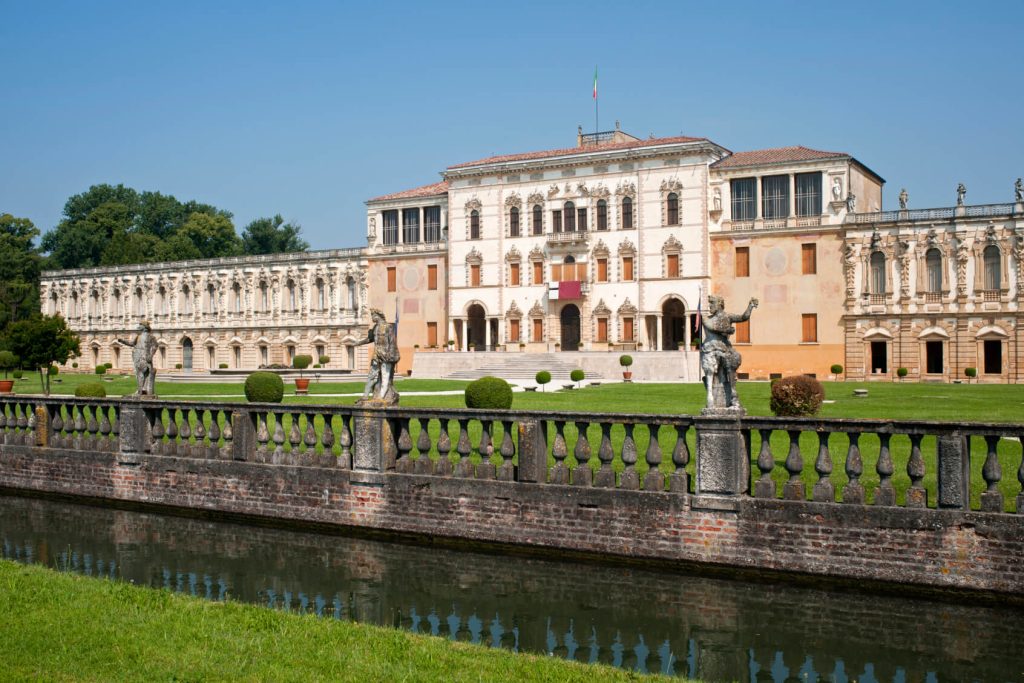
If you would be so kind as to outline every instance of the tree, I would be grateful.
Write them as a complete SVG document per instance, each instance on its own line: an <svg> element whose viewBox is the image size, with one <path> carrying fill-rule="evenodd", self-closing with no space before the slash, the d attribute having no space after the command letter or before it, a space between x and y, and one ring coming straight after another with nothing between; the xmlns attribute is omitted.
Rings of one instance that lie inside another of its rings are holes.
<svg viewBox="0 0 1024 683"><path fill-rule="evenodd" d="M186 237L194 244L204 258L211 258L236 255L240 254L242 250L242 240L238 237L231 219L223 215L197 212L192 214L181 228L177 235Z"/></svg>
<svg viewBox="0 0 1024 683"><path fill-rule="evenodd" d="M12 352L21 359L23 366L27 368L34 368L39 372L41 385L46 395L50 394L50 385L48 369L52 364L63 364L80 353L80 341L76 333L69 329L61 315L48 316L36 314L30 318L12 323L7 327L5 334L7 345Z"/></svg>
<svg viewBox="0 0 1024 683"><path fill-rule="evenodd" d="M75 220L65 219L53 230L43 237L42 246L44 250L48 251L61 268L77 268L97 266L104 262L103 253L113 240L115 235L123 235L129 233L133 226L133 210L126 204L116 201L110 201L101 204L91 209L88 214ZM113 261L107 265L127 262L109 257Z"/></svg>
<svg viewBox="0 0 1024 683"><path fill-rule="evenodd" d="M0 218L0 328L12 321L24 318L39 308L39 280L42 258L32 241L40 235L39 231L29 219L15 217L10 214L2 214Z"/></svg>
<svg viewBox="0 0 1024 683"><path fill-rule="evenodd" d="M291 223L286 223L279 213L272 218L259 218L247 225L242 234L243 249L245 254L252 255L305 251L309 249L309 244L300 237L301 226Z"/></svg>
<svg viewBox="0 0 1024 683"><path fill-rule="evenodd" d="M180 234L175 234L160 243L154 253L154 262L178 261L196 259L204 257L198 248L187 236Z"/></svg>

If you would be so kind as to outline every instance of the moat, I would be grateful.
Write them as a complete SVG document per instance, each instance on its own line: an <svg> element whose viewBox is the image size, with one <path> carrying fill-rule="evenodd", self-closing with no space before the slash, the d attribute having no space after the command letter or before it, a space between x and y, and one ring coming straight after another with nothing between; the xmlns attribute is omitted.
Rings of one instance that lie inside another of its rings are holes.
<svg viewBox="0 0 1024 683"><path fill-rule="evenodd" d="M213 600L240 600L278 609L316 613L322 617L372 623L485 645L711 681L1024 681L1024 659L1019 655L1024 632L1021 610L896 597L853 591L840 592L765 582L746 582L701 576L483 554L14 497L0 495L0 550L4 558L186 593Z"/></svg>

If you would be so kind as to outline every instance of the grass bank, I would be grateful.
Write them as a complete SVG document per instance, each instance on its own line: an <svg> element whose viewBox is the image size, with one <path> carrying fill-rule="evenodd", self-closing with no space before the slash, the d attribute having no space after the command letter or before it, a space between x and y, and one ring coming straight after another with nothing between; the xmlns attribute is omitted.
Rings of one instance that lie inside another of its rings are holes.
<svg viewBox="0 0 1024 683"><path fill-rule="evenodd" d="M410 681L619 681L669 681L661 676L648 676L599 665L587 665L541 656L519 654L373 626L280 612L252 605L214 602L118 582L56 572L45 568L0 561L0 654L6 680L111 680Z"/></svg>

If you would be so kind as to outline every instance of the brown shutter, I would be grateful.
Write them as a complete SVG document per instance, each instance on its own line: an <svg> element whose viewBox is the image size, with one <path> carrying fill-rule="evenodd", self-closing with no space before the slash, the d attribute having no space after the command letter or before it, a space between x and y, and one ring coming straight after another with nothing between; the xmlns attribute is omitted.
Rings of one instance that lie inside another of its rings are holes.
<svg viewBox="0 0 1024 683"><path fill-rule="evenodd" d="M539 342L543 341L543 319L537 318L533 320L533 342Z"/></svg>
<svg viewBox="0 0 1024 683"><path fill-rule="evenodd" d="M634 340L633 319L632 317L624 317L622 320L623 329L622 330L622 341L630 342Z"/></svg>
<svg viewBox="0 0 1024 683"><path fill-rule="evenodd" d="M667 257L667 277L674 278L679 277L679 254L669 254Z"/></svg>
<svg viewBox="0 0 1024 683"><path fill-rule="evenodd" d="M511 319L509 322L509 342L518 342L520 339L520 321L517 319Z"/></svg>
<svg viewBox="0 0 1024 683"><path fill-rule="evenodd" d="M634 279L633 266L633 257L623 257L623 274L622 279L625 281L631 281Z"/></svg>
<svg viewBox="0 0 1024 683"><path fill-rule="evenodd" d="M749 247L737 247L735 251L735 270L736 277L749 277Z"/></svg>
<svg viewBox="0 0 1024 683"><path fill-rule="evenodd" d="M510 263L510 286L520 286L520 263Z"/></svg>
<svg viewBox="0 0 1024 683"><path fill-rule="evenodd" d="M427 342L428 346L437 346L437 322L427 322Z"/></svg>
<svg viewBox="0 0 1024 683"><path fill-rule="evenodd" d="M741 321L735 323L735 341L738 343L750 343L750 330L749 321Z"/></svg>
<svg viewBox="0 0 1024 683"><path fill-rule="evenodd" d="M396 267L387 267L387 292L397 292L396 279Z"/></svg>
<svg viewBox="0 0 1024 683"><path fill-rule="evenodd" d="M813 342L817 342L817 314L802 314L802 342L808 343Z"/></svg>
<svg viewBox="0 0 1024 683"><path fill-rule="evenodd" d="M539 284L543 282L543 267L542 262L538 261L533 261L533 284Z"/></svg>
<svg viewBox="0 0 1024 683"><path fill-rule="evenodd" d="M597 262L597 280L600 282L607 282L608 278L607 259L603 258L599 258Z"/></svg>
<svg viewBox="0 0 1024 683"><path fill-rule="evenodd" d="M471 265L470 280L471 286L480 286L481 280L480 265Z"/></svg>
<svg viewBox="0 0 1024 683"><path fill-rule="evenodd" d="M802 274L816 274L816 244L803 244L801 248L802 264Z"/></svg>
<svg viewBox="0 0 1024 683"><path fill-rule="evenodd" d="M428 265L428 290L437 290L438 286L438 279L437 281L438 270L437 265Z"/></svg>
<svg viewBox="0 0 1024 683"><path fill-rule="evenodd" d="M607 342L608 336L608 318L598 318L597 325L597 342Z"/></svg>

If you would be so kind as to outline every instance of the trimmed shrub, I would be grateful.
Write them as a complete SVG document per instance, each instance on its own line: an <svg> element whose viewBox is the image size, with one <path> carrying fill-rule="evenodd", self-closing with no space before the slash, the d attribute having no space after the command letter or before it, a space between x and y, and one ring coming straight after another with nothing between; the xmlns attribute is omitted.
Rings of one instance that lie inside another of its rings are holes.
<svg viewBox="0 0 1024 683"><path fill-rule="evenodd" d="M246 379L244 386L245 395L248 401L264 403L281 403L284 393L284 384L280 376L272 372L257 371L250 374Z"/></svg>
<svg viewBox="0 0 1024 683"><path fill-rule="evenodd" d="M75 369L76 369L80 366L79 365L77 362L73 362L72 364L72 368Z"/></svg>
<svg viewBox="0 0 1024 683"><path fill-rule="evenodd" d="M320 365L325 366L331 361L330 357L326 355L323 355L318 358Z"/></svg>
<svg viewBox="0 0 1024 683"><path fill-rule="evenodd" d="M174 368L179 370L182 369L183 365L180 363L176 363Z"/></svg>
<svg viewBox="0 0 1024 683"><path fill-rule="evenodd" d="M102 375L106 374L107 369L105 364L101 364L101 365L96 366L94 371L96 375Z"/></svg>
<svg viewBox="0 0 1024 683"><path fill-rule="evenodd" d="M18 360L16 356L12 351L5 350L0 352L0 367L4 372L4 376L6 379L8 371L14 368L17 364Z"/></svg>
<svg viewBox="0 0 1024 683"><path fill-rule="evenodd" d="M843 366L840 364L833 364L830 368L831 372L836 375L842 374L844 370Z"/></svg>
<svg viewBox="0 0 1024 683"><path fill-rule="evenodd" d="M977 376L977 368L973 367L966 367L965 370L965 375L970 378L973 378Z"/></svg>
<svg viewBox="0 0 1024 683"><path fill-rule="evenodd" d="M98 382L86 382L75 388L74 396L79 397L85 397L102 398L106 397L106 391L103 385Z"/></svg>
<svg viewBox="0 0 1024 683"><path fill-rule="evenodd" d="M228 364L226 363L220 363L218 366L219 369L228 369Z"/></svg>
<svg viewBox="0 0 1024 683"><path fill-rule="evenodd" d="M468 408L487 409L507 409L511 408L513 397L510 385L503 379L491 376L486 376L470 383L465 389L465 403Z"/></svg>
<svg viewBox="0 0 1024 683"><path fill-rule="evenodd" d="M105 367L108 371L112 369L113 367L112 363L108 362L104 364Z"/></svg>
<svg viewBox="0 0 1024 683"><path fill-rule="evenodd" d="M12 373L12 377L15 379L22 379L24 375L23 371L19 369L18 370L14 370Z"/></svg>
<svg viewBox="0 0 1024 683"><path fill-rule="evenodd" d="M535 378L536 383L542 387L551 381L551 372L544 370L537 372Z"/></svg>
<svg viewBox="0 0 1024 683"><path fill-rule="evenodd" d="M311 365L313 360L311 355L296 355L293 359L292 365L294 369L303 370L307 369Z"/></svg>
<svg viewBox="0 0 1024 683"><path fill-rule="evenodd" d="M585 375L584 370L577 368L571 371L570 375L570 379L574 382L578 383L584 379Z"/></svg>
<svg viewBox="0 0 1024 683"><path fill-rule="evenodd" d="M896 373L898 377L903 378L907 376L908 374L908 369L905 367L899 367Z"/></svg>
<svg viewBox="0 0 1024 683"><path fill-rule="evenodd" d="M52 376L56 376L60 373L58 367L54 365L50 365L47 369L47 374L52 377Z"/></svg>
<svg viewBox="0 0 1024 683"><path fill-rule="evenodd" d="M775 415L790 417L809 416L817 413L825 396L823 387L819 381L813 378L805 376L792 376L777 380L771 386L770 408Z"/></svg>
<svg viewBox="0 0 1024 683"><path fill-rule="evenodd" d="M633 360L632 356L624 354L619 357L619 362L622 367L628 367L633 364Z"/></svg>

